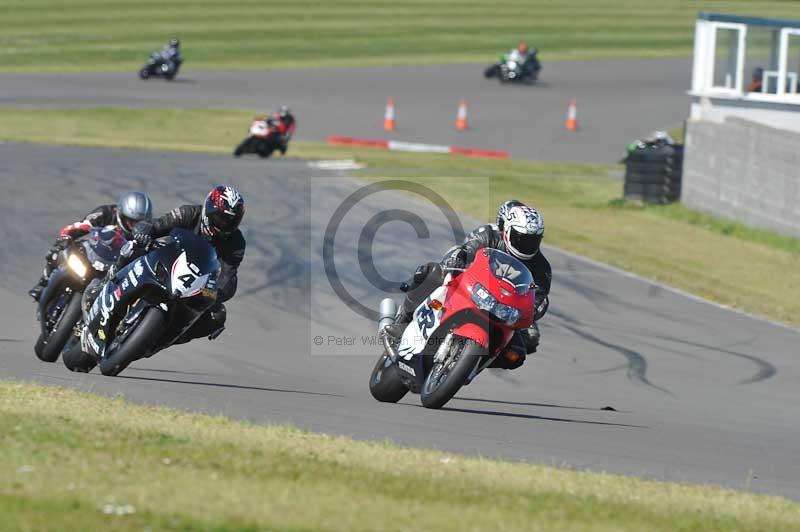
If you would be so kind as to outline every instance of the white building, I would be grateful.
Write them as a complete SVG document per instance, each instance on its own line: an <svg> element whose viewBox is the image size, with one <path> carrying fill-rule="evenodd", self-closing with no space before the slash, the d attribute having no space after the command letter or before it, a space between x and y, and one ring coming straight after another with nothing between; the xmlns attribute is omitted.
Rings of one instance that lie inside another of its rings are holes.
<svg viewBox="0 0 800 532"><path fill-rule="evenodd" d="M690 113L687 123L682 195L682 201L691 207L800 237L800 85L800 21L737 16L701 12L696 22Z"/></svg>

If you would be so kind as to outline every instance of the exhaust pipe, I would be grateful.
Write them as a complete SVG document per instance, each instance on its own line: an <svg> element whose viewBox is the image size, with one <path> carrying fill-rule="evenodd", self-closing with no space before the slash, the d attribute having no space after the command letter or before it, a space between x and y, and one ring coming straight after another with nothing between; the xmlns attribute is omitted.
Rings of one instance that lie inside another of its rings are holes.
<svg viewBox="0 0 800 532"><path fill-rule="evenodd" d="M384 298L380 304L379 309L378 332L382 331L384 327L394 322L398 309L396 302L390 298Z"/></svg>

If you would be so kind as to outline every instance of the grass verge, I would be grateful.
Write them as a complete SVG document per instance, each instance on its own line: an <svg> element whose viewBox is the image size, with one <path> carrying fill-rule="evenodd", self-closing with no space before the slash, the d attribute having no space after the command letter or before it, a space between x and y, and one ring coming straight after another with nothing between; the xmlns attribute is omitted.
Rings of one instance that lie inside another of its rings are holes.
<svg viewBox="0 0 800 532"><path fill-rule="evenodd" d="M135 406L120 398L111 399L67 389L0 381L0 510L5 528L17 530L132 530L153 529L264 530L405 530L423 528L434 530L665 530L800 530L800 505L787 500L711 487L657 482L606 474L577 472L458 456L427 450L403 449L388 443L368 443L304 432L284 426L260 426L162 408Z"/></svg>
<svg viewBox="0 0 800 532"><path fill-rule="evenodd" d="M349 66L470 62L490 62L523 38L541 48L543 61L568 58L659 57L691 54L694 22L698 10L776 17L797 17L796 5L785 1L709 1L665 0L654 2L607 0L574 0L566 3L549 0L495 0L491 2L465 2L461 0L340 0L327 2L260 0L239 0L235 2L178 0L167 3L150 0L84 0L66 5L60 0L6 0L0 4L3 31L0 35L0 71L88 71L92 70L135 71L150 54L174 34L183 40L187 69L243 69L284 67Z"/></svg>
<svg viewBox="0 0 800 532"><path fill-rule="evenodd" d="M442 191L455 208L480 219L493 219L495 207L503 200L513 197L530 202L542 211L548 227L546 242L736 308L770 317L791 325L800 325L800 240L695 212L677 204L664 207L634 205L621 201L622 183L608 178L610 173L620 171L620 166L509 160L501 161L472 159L438 155L396 153L377 150L330 147L321 144L295 142L291 148L291 155L309 158L353 158L367 165L367 169L353 173L364 178L403 177L436 188L440 177L478 177L490 179L490 197L466 180L460 189ZM141 110L103 109L45 110L0 109L0 140L230 153L243 136L253 112L240 110Z"/></svg>

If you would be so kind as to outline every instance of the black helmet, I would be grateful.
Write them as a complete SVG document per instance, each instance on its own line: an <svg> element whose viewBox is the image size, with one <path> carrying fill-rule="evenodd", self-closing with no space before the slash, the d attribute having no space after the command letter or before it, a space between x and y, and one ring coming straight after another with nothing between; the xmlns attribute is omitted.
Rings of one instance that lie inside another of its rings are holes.
<svg viewBox="0 0 800 532"><path fill-rule="evenodd" d="M233 187L218 185L211 190L207 196L202 210L200 224L201 233L209 239L220 237L225 238L237 229L243 217L245 209L242 195Z"/></svg>
<svg viewBox="0 0 800 532"><path fill-rule="evenodd" d="M180 44L180 42L178 38L171 38L169 42L169 46L174 47L178 47Z"/></svg>
<svg viewBox="0 0 800 532"><path fill-rule="evenodd" d="M118 200L117 205L117 222L126 237L130 239L132 236L132 229L137 222L151 219L153 210L153 204L148 195L142 192L129 192L121 195Z"/></svg>
<svg viewBox="0 0 800 532"><path fill-rule="evenodd" d="M496 222L499 229L502 230L509 211L512 208L518 206L524 206L524 203L518 200L509 200L500 205L497 214L497 220Z"/></svg>

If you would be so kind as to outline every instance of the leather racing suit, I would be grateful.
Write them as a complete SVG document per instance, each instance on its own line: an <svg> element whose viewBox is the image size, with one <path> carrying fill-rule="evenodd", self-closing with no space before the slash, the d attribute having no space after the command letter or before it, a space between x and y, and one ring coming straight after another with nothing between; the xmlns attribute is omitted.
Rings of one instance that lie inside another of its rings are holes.
<svg viewBox="0 0 800 532"><path fill-rule="evenodd" d="M440 263L430 263L420 266L408 283L409 287L401 309L401 314L410 315L432 291L443 283L445 274L443 266L463 268L472 263L478 250L485 248L492 248L508 253L502 234L496 224L486 224L472 231L465 239L463 244L450 249ZM508 346L517 356L513 362L503 357L498 357L493 366L508 369L513 369L522 365L527 354L535 352L539 344L540 334L537 323L545 314L549 306L549 296L552 274L551 266L541 250L531 259L523 262L529 269L536 284L534 322L530 329L515 332Z"/></svg>

